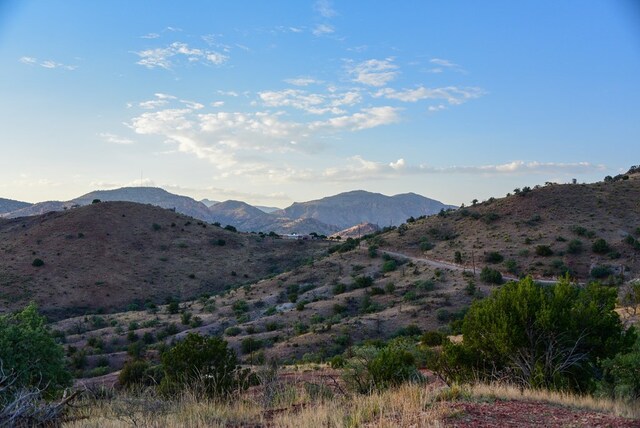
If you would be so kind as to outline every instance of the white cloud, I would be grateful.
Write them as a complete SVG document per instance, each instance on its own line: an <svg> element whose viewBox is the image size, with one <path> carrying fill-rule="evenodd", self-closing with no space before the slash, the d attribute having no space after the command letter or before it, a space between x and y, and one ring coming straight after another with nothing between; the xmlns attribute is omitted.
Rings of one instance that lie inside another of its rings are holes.
<svg viewBox="0 0 640 428"><path fill-rule="evenodd" d="M189 63L201 62L206 64L221 65L229 60L228 56L218 52L190 47L187 43L175 42L165 47L156 48L133 52L141 59L135 63L151 69L156 68L163 68L169 70L174 66L176 60L184 59Z"/></svg>
<svg viewBox="0 0 640 428"><path fill-rule="evenodd" d="M38 59L33 57L23 56L18 61L22 63L28 65L38 65L44 68L49 69L63 69L68 71L72 71L78 68L76 65L68 65L51 60L44 60L38 63Z"/></svg>
<svg viewBox="0 0 640 428"><path fill-rule="evenodd" d="M463 69L457 64L449 60L440 58L433 58L429 60L429 63L434 65L435 67L425 70L430 73L442 73L446 70L449 70L458 72L465 73L465 70Z"/></svg>
<svg viewBox="0 0 640 428"><path fill-rule="evenodd" d="M451 68L454 67L458 67L458 65L446 59L432 58L429 62L436 65L443 67Z"/></svg>
<svg viewBox="0 0 640 428"><path fill-rule="evenodd" d="M105 141L111 144L126 145L134 144L133 140L110 133L99 133L98 136L100 137Z"/></svg>
<svg viewBox="0 0 640 428"><path fill-rule="evenodd" d="M19 59L20 62L25 64L32 65L37 63L37 59L32 57L31 57L24 56Z"/></svg>
<svg viewBox="0 0 640 428"><path fill-rule="evenodd" d="M398 67L393 63L393 59L389 58L382 60L372 59L356 64L348 64L347 69L348 73L354 76L353 81L370 86L379 87L384 86L388 83L396 78L399 72L397 71Z"/></svg>
<svg viewBox="0 0 640 428"><path fill-rule="evenodd" d="M302 28L294 27L289 27L289 30L294 33L299 33L303 32L303 29Z"/></svg>
<svg viewBox="0 0 640 428"><path fill-rule="evenodd" d="M308 85L321 83L321 82L315 79L306 77L297 77L299 78L295 78L285 79L284 82L288 83L295 86L308 86Z"/></svg>
<svg viewBox="0 0 640 428"><path fill-rule="evenodd" d="M237 92L233 91L225 91L219 90L216 92L220 95L228 96L233 97L238 97L239 95Z"/></svg>
<svg viewBox="0 0 640 428"><path fill-rule="evenodd" d="M214 101L216 102L211 102L210 105L211 106L216 108L224 106L225 102L223 101Z"/></svg>
<svg viewBox="0 0 640 428"><path fill-rule="evenodd" d="M340 166L327 168L322 171L294 171L285 176L286 180L296 181L328 182L332 183L373 180L391 179L411 175L446 174L497 175L514 175L531 174L548 176L552 174L561 175L575 175L606 171L605 166L592 164L587 162L569 163L552 163L515 161L503 164L492 165L435 167L424 165L408 165L403 158L387 163L368 160L359 155L348 158L346 163Z"/></svg>
<svg viewBox="0 0 640 428"><path fill-rule="evenodd" d="M147 39L156 39L160 37L161 36L157 33L148 33L148 34L141 36L140 37L140 38Z"/></svg>
<svg viewBox="0 0 640 428"><path fill-rule="evenodd" d="M375 127L394 123L399 121L399 109L387 106L380 107L364 108L359 112L352 114L331 118L325 121L321 121L313 122L310 126L311 129L324 129L343 130L358 131Z"/></svg>
<svg viewBox="0 0 640 428"><path fill-rule="evenodd" d="M461 87L451 86L439 88L428 88L421 86L414 89L409 89L400 91L392 88L385 88L380 90L373 95L376 97L384 97L388 99L394 99L405 102L415 102L427 99L441 99L445 100L451 105L459 105L471 99L479 98L487 93L480 88L474 87Z"/></svg>
<svg viewBox="0 0 640 428"><path fill-rule="evenodd" d="M327 24L317 24L312 31L312 34L316 36L320 36L333 33L335 32L335 30L331 25Z"/></svg>
<svg viewBox="0 0 640 428"><path fill-rule="evenodd" d="M280 91L265 91L258 94L265 106L272 107L291 107L305 111L312 114L325 114L329 113L336 114L344 114L343 107L357 104L361 99L360 94L356 92L336 93L325 94L309 93L303 90L295 89L287 89Z"/></svg>
<svg viewBox="0 0 640 428"><path fill-rule="evenodd" d="M317 0L314 5L314 10L320 14L324 18L331 18L337 15L337 12L333 8L331 2L328 0Z"/></svg>

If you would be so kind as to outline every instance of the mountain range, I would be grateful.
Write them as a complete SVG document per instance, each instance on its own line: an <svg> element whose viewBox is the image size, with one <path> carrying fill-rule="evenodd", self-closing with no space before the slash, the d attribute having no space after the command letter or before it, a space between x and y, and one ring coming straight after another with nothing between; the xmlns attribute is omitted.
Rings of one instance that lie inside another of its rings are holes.
<svg viewBox="0 0 640 428"><path fill-rule="evenodd" d="M126 187L118 189L94 191L68 201L49 201L32 204L0 198L0 217L13 218L38 215L53 211L61 211L91 204L94 200L134 202L153 205L172 210L207 222L233 226L241 231L245 231L307 234L313 232L327 235L336 233L362 223L369 223L384 226L393 226L401 224L409 217L434 214L444 209L455 207L412 193L390 196L358 190L306 202L295 203L284 209L263 206L257 207L241 201L230 200L222 202L208 200L198 201L186 196L177 195L160 188L150 187Z"/></svg>

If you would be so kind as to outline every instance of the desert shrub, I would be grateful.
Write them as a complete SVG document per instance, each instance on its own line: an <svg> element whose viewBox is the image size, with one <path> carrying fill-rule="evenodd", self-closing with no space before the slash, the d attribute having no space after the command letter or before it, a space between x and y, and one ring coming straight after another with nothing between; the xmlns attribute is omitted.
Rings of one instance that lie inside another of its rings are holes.
<svg viewBox="0 0 640 428"><path fill-rule="evenodd" d="M449 321L451 317L451 315L450 311L444 308L439 308L436 312L436 317L438 321L443 322Z"/></svg>
<svg viewBox="0 0 640 428"><path fill-rule="evenodd" d="M435 283L432 279L428 279L426 280L418 281L414 283L414 286L419 290L423 292L427 292L432 291L435 289Z"/></svg>
<svg viewBox="0 0 640 428"><path fill-rule="evenodd" d="M436 346L440 346L446 338L445 335L437 331L427 331L422 335L421 340L421 344L431 347Z"/></svg>
<svg viewBox="0 0 640 428"><path fill-rule="evenodd" d="M240 334L242 330L241 329L241 328L236 326L232 326L225 329L224 334L228 336L236 336Z"/></svg>
<svg viewBox="0 0 640 428"><path fill-rule="evenodd" d="M252 337L247 337L241 341L241 352L244 354L248 354L257 351L262 348L264 344L262 340L256 339Z"/></svg>
<svg viewBox="0 0 640 428"><path fill-rule="evenodd" d="M45 318L39 315L36 305L32 303L19 312L13 314L0 316L0 362L4 374L13 376L12 383L4 384L0 382L0 402L6 399L11 399L12 395L21 389L39 388L47 396L51 396L70 384L71 377L65 365L63 348L55 341L45 324Z"/></svg>
<svg viewBox="0 0 640 428"><path fill-rule="evenodd" d="M536 255L545 257L553 255L553 251L549 246L545 245L540 245L536 246L535 251Z"/></svg>
<svg viewBox="0 0 640 428"><path fill-rule="evenodd" d="M235 227L231 225L226 225L224 228L225 230L233 232L237 232L237 231L236 227Z"/></svg>
<svg viewBox="0 0 640 428"><path fill-rule="evenodd" d="M501 284L503 281L502 274L498 271L494 269L488 267L484 267L481 271L480 275L480 279L484 282L490 284Z"/></svg>
<svg viewBox="0 0 640 428"><path fill-rule="evenodd" d="M226 397L233 392L247 386L246 380L248 372L240 370L235 352L227 347L227 342L218 337L204 337L195 333L189 333L186 337L172 348L162 354L161 363L164 376L160 385L160 391L168 396L178 393L186 387L212 398Z"/></svg>
<svg viewBox="0 0 640 428"><path fill-rule="evenodd" d="M175 300L171 300L168 305L167 308L167 312L170 314L177 314L179 311L179 303Z"/></svg>
<svg viewBox="0 0 640 428"><path fill-rule="evenodd" d="M376 258L378 255L378 246L376 245L370 245L368 248L368 253L369 257L374 258Z"/></svg>
<svg viewBox="0 0 640 428"><path fill-rule="evenodd" d="M413 324L409 324L409 325L402 327L399 329L394 333L394 337L411 337L420 336L422 333L422 331L417 325Z"/></svg>
<svg viewBox="0 0 640 428"><path fill-rule="evenodd" d="M504 257L498 252L493 251L495 252L490 252L485 255L484 258L485 262L490 263L499 263L503 261Z"/></svg>
<svg viewBox="0 0 640 428"><path fill-rule="evenodd" d="M394 283L392 282L385 284L385 292L389 294L392 294L395 290L396 288Z"/></svg>
<svg viewBox="0 0 640 428"><path fill-rule="evenodd" d="M350 356L344 364L343 377L349 389L362 393L367 393L399 385L408 381L420 381L422 377L417 369L416 349L413 341L401 338L391 340L386 346L380 348L370 345L359 346L351 349Z"/></svg>
<svg viewBox="0 0 640 428"><path fill-rule="evenodd" d="M423 239L420 243L420 250L424 252L424 251L428 251L434 248L435 246L434 244L429 241L425 239Z"/></svg>
<svg viewBox="0 0 640 428"><path fill-rule="evenodd" d="M380 287L372 287L369 291L369 292L371 296L380 295L384 295L385 293L384 289L383 289Z"/></svg>
<svg viewBox="0 0 640 428"><path fill-rule="evenodd" d="M567 253L572 254L578 254L582 252L583 248L583 243L582 241L577 239L572 239L567 245Z"/></svg>
<svg viewBox="0 0 640 428"><path fill-rule="evenodd" d="M601 254L605 254L609 252L610 250L609 244L602 238L598 238L600 239L595 240L592 245L592 250L594 253Z"/></svg>
<svg viewBox="0 0 640 428"><path fill-rule="evenodd" d="M598 265L593 267L590 272L591 277L598 279L606 278L613 274L611 267L602 265Z"/></svg>
<svg viewBox="0 0 640 428"><path fill-rule="evenodd" d="M152 225L152 229L153 231L157 231L161 230L161 225L156 223L153 223Z"/></svg>
<svg viewBox="0 0 640 428"><path fill-rule="evenodd" d="M43 260L39 258L33 259L32 266L36 267L40 267L44 265L45 264Z"/></svg>
<svg viewBox="0 0 640 428"><path fill-rule="evenodd" d="M628 352L622 352L609 359L605 359L602 363L603 371L603 376L598 388L600 393L614 399L618 399L633 402L637 402L640 398L640 336L637 336L634 344Z"/></svg>
<svg viewBox="0 0 640 428"><path fill-rule="evenodd" d="M382 267L382 272L388 272L395 271L397 268L397 262L394 260L389 260L385 262Z"/></svg>
<svg viewBox="0 0 640 428"><path fill-rule="evenodd" d="M124 388L133 389L143 387L156 386L161 380L163 375L159 366L151 366L147 361L141 360L130 360L125 363L119 374L118 379L119 384Z"/></svg>
<svg viewBox="0 0 640 428"><path fill-rule="evenodd" d="M374 282L372 277L368 276L359 276L355 278L354 279L353 287L356 288L365 288L371 286Z"/></svg>
<svg viewBox="0 0 640 428"><path fill-rule="evenodd" d="M615 310L616 290L593 283L583 287L570 283L567 276L554 285L539 285L530 278L508 284L495 291L489 298L474 302L465 316L462 327L463 341L460 345L445 342L443 353L430 364L451 380L463 381L478 378L486 380L498 378L530 387L585 392L592 392L596 385L595 380L601 371L603 359L614 357L618 352L628 350L636 336L631 332L625 332L619 317Z"/></svg>
<svg viewBox="0 0 640 428"><path fill-rule="evenodd" d="M515 259L507 259L509 260L505 261L504 265L508 272L515 275L518 271L518 265Z"/></svg>
<svg viewBox="0 0 640 428"><path fill-rule="evenodd" d="M238 316L249 311L249 307L248 303L244 300L241 299L236 301L232 304L232 308L237 317Z"/></svg>
<svg viewBox="0 0 640 428"><path fill-rule="evenodd" d="M466 295L472 296L476 294L477 288L477 287L474 281L470 280L469 280L464 290Z"/></svg>
<svg viewBox="0 0 640 428"><path fill-rule="evenodd" d="M485 214L484 214L483 218L484 222L489 223L491 223L499 219L500 218L499 214L498 214L494 212L489 212Z"/></svg>
<svg viewBox="0 0 640 428"><path fill-rule="evenodd" d="M309 331L309 327L307 324L300 322L296 322L293 327L294 333L297 335L301 335L306 333Z"/></svg>
<svg viewBox="0 0 640 428"><path fill-rule="evenodd" d="M460 251L455 251L454 256L454 263L458 264L462 264L463 263L462 254Z"/></svg>
<svg viewBox="0 0 640 428"><path fill-rule="evenodd" d="M332 291L334 295L338 295L343 293L345 292L347 288L345 284L340 283L333 285Z"/></svg>

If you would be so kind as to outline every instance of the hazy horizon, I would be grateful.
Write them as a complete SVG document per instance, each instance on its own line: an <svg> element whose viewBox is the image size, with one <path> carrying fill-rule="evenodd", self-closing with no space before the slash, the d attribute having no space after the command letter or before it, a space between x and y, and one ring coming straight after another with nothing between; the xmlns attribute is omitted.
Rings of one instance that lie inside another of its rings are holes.
<svg viewBox="0 0 640 428"><path fill-rule="evenodd" d="M500 196L518 187L555 182L592 182L624 171L639 162L640 112L640 9L633 1L499 2L357 2L335 1L212 3L107 2L103 3L11 1L0 3L0 112L4 118L0 133L0 197L32 202L71 199L91 191L141 185L157 187L196 199L239 199L254 205L283 206L358 189L389 195L412 192L453 205Z"/></svg>

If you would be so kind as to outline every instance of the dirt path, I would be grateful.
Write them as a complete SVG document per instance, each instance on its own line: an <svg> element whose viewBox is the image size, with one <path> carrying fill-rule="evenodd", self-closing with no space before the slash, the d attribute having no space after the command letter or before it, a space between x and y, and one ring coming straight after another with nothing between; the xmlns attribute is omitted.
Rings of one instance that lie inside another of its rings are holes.
<svg viewBox="0 0 640 428"><path fill-rule="evenodd" d="M435 259L424 257L417 257L394 251L381 249L378 249L379 252L392 256L407 259L417 263L420 263L428 265L432 267L443 269L449 269L457 271L473 271L469 266L460 265ZM555 279L541 278L534 278L535 281L542 284L551 285L559 282ZM520 278L510 275L505 275L503 272L502 276L505 281L516 281Z"/></svg>

